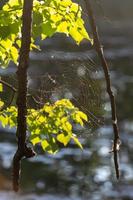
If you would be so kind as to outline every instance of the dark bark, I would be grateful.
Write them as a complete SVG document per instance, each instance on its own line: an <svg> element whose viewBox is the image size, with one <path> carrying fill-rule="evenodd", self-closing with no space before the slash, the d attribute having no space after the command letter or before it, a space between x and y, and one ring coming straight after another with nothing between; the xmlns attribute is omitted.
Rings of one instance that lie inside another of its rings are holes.
<svg viewBox="0 0 133 200"><path fill-rule="evenodd" d="M116 107L115 98L113 92L111 88L111 83L109 71L108 65L103 52L103 48L100 42L99 36L96 24L95 19L93 12L92 6L91 5L90 0L85 0L86 8L88 14L91 27L93 35L94 42L94 46L98 55L99 59L100 58L104 73L106 81L107 91L108 94L110 99L112 114L112 123L114 134L114 142L112 151L114 154L114 160L116 175L117 179L119 179L119 170L118 153L119 148L121 141L120 143L120 138L119 133L117 119L116 111Z"/></svg>
<svg viewBox="0 0 133 200"><path fill-rule="evenodd" d="M29 56L31 40L31 32L32 18L33 0L24 0L23 10L22 23L22 34L21 47L19 57L19 63L17 72L18 84L18 92L17 101L16 103L18 108L17 125L17 132L18 148L14 157L13 162L13 189L18 192L19 186L19 182L21 166L21 159L24 157L30 157L34 156L34 153L31 148L27 147L26 140L27 124L26 120L27 112L27 71L29 64Z"/></svg>

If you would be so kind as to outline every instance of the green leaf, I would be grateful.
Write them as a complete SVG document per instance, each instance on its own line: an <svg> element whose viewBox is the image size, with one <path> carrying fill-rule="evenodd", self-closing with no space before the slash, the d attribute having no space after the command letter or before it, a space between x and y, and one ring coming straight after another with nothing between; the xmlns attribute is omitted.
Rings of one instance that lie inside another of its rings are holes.
<svg viewBox="0 0 133 200"><path fill-rule="evenodd" d="M46 35L47 37L51 37L55 32L56 28L54 28L50 22L46 22L45 24L44 22L41 26L42 30L42 34Z"/></svg>
<svg viewBox="0 0 133 200"><path fill-rule="evenodd" d="M68 144L71 138L71 136L70 135L66 135L62 133L57 136L57 140L61 143L65 144L63 145L66 146Z"/></svg>
<svg viewBox="0 0 133 200"><path fill-rule="evenodd" d="M56 146L55 145L51 145L48 140L42 140L41 143L41 145L44 151L46 151L51 154L56 154L58 150ZM53 140L54 142L54 137Z"/></svg>
<svg viewBox="0 0 133 200"><path fill-rule="evenodd" d="M77 111L77 115L79 115L83 120L88 121L88 118L86 114L81 111Z"/></svg>
<svg viewBox="0 0 133 200"><path fill-rule="evenodd" d="M1 115L0 118L1 123L4 128L8 125L8 117L6 116Z"/></svg>
<svg viewBox="0 0 133 200"><path fill-rule="evenodd" d="M8 11L13 7L17 7L17 9L19 5L19 7L23 5L22 4L23 0L9 0L7 4L5 4L5 7L4 5L3 10Z"/></svg>
<svg viewBox="0 0 133 200"><path fill-rule="evenodd" d="M37 25L37 26L43 22L43 17L42 13L36 12L34 12L33 15L33 23Z"/></svg>
<svg viewBox="0 0 133 200"><path fill-rule="evenodd" d="M16 63L17 65L18 55L18 51L13 45L10 49L10 53L11 57L15 64Z"/></svg>
<svg viewBox="0 0 133 200"><path fill-rule="evenodd" d="M83 121L80 116L80 114L79 116L76 112L75 116L75 120L77 124L78 122L82 127L84 125Z"/></svg>
<svg viewBox="0 0 133 200"><path fill-rule="evenodd" d="M31 141L33 145L35 145L41 142L41 140L39 136L33 135L31 136L30 137L30 141Z"/></svg>
<svg viewBox="0 0 133 200"><path fill-rule="evenodd" d="M10 30L9 26L0 26L0 39L4 39L8 37L10 34L11 33Z"/></svg>
<svg viewBox="0 0 133 200"><path fill-rule="evenodd" d="M66 34L68 37L69 33L69 29L68 31L69 25L66 21L64 21L60 23L57 28L57 32L61 32Z"/></svg>
<svg viewBox="0 0 133 200"><path fill-rule="evenodd" d="M72 138L77 145L82 149L83 149L82 144L81 144L76 136L76 134L75 136L73 133Z"/></svg>

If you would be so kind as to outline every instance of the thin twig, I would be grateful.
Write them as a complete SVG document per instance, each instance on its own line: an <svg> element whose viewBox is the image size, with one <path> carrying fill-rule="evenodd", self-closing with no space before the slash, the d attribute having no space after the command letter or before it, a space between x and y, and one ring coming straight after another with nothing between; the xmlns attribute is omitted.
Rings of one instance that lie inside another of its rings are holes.
<svg viewBox="0 0 133 200"><path fill-rule="evenodd" d="M1 83L10 89L14 92L17 92L17 89L10 84L5 81L0 79L0 83Z"/></svg>
<svg viewBox="0 0 133 200"><path fill-rule="evenodd" d="M7 104L5 105L4 103L4 105L0 110L1 111L3 111L4 110L12 104L15 94L17 91L17 89L15 88L10 84L5 81L4 81L0 79L0 83L1 83L5 86L12 90L12 94L11 98Z"/></svg>
<svg viewBox="0 0 133 200"><path fill-rule="evenodd" d="M33 100L35 104L42 106L45 104L43 103L42 103L36 99L33 95L29 94L28 93L27 97L32 99Z"/></svg>
<svg viewBox="0 0 133 200"><path fill-rule="evenodd" d="M108 65L103 52L103 48L100 42L99 36L96 24L95 19L93 12L92 6L91 5L90 0L85 0L86 7L89 18L89 19L91 26L92 31L94 40L94 46L99 57L100 58L103 69L105 75L107 91L108 94L110 99L112 114L112 124L114 132L114 138L113 151L112 151L114 154L114 160L116 175L117 179L119 179L120 174L119 169L118 152L120 145L120 139L118 127L116 111L116 107L115 98L113 92L111 88L111 83L109 71Z"/></svg>
<svg viewBox="0 0 133 200"><path fill-rule="evenodd" d="M9 101L10 102L8 102L2 106L2 108L0 110L1 112L8 108L9 107L10 107L13 101L15 96L15 92L13 91L12 90L12 95Z"/></svg>

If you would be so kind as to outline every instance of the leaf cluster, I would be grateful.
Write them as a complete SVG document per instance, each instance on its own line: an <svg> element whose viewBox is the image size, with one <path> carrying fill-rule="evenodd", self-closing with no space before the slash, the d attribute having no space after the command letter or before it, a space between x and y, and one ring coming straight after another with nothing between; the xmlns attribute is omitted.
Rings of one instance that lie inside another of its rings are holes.
<svg viewBox="0 0 133 200"><path fill-rule="evenodd" d="M39 37L43 40L54 35L56 33L63 33L67 35L72 37L78 45L83 39L88 39L91 43L92 41L87 32L84 26L84 22L82 18L82 9L78 4L74 3L70 0L34 0L33 11L32 37L31 50L34 48L39 48L35 44L36 39ZM16 65L18 60L18 55L21 44L21 34L22 18L23 0L9 0L9 2L3 6L2 10L0 10L0 66L8 66L9 62L13 61Z"/></svg>
<svg viewBox="0 0 133 200"><path fill-rule="evenodd" d="M82 150L82 146L76 135L74 133L74 124L79 124L82 126L84 125L84 121L87 121L87 116L76 107L67 99L63 99L55 102L54 104L46 103L42 108L37 110L33 109L29 109L28 111L27 118L27 122L28 130L30 134L30 140L33 145L40 144L41 144L43 150L49 153L55 154L54 153L58 152L60 144L59 146L58 144L60 143L65 146L67 146L70 141L73 140ZM17 125L17 108L13 106L11 106L5 110L0 113L0 121L3 127L7 126L12 127L16 127Z"/></svg>

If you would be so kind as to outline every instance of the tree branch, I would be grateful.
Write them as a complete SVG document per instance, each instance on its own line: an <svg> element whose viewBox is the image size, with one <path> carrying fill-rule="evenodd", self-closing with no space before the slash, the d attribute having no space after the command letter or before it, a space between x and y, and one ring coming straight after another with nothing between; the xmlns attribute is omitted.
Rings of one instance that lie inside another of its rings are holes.
<svg viewBox="0 0 133 200"><path fill-rule="evenodd" d="M118 127L116 111L116 107L115 98L113 92L111 88L111 84L109 70L108 65L103 52L103 48L100 42L99 36L96 24L95 19L93 12L92 6L91 5L90 0L85 0L86 7L89 18L89 19L91 26L92 31L94 40L94 46L99 57L100 58L104 73L106 81L107 92L109 96L111 105L112 115L112 123L114 134L114 141L113 148L112 152L114 153L114 160L116 175L116 176L118 180L120 175L119 170L118 153L118 152L120 145L120 139Z"/></svg>
<svg viewBox="0 0 133 200"><path fill-rule="evenodd" d="M33 0L24 0L23 10L22 23L22 40L20 52L19 62L17 74L18 80L18 88L17 105L18 109L17 124L17 130L18 148L13 159L13 187L14 191L18 191L19 187L19 183L21 167L21 159L24 157L28 158L29 157L33 157L35 154L31 148L27 147L26 140L27 124L26 120L27 110L27 69L29 65L29 56L31 40L31 32L32 16L33 4Z"/></svg>

